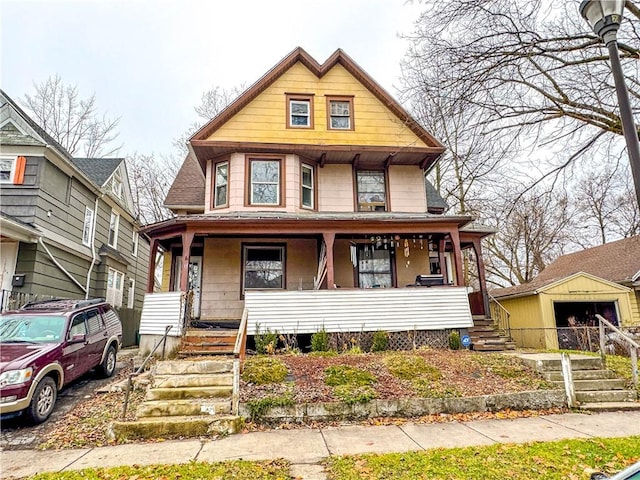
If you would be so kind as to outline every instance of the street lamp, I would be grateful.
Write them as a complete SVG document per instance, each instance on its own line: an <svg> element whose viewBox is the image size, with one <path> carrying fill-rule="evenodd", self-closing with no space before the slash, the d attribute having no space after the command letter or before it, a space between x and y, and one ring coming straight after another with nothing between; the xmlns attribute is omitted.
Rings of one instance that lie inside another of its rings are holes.
<svg viewBox="0 0 640 480"><path fill-rule="evenodd" d="M639 209L640 207L640 146L638 138L637 128L634 121L628 94L621 66L617 44L617 32L622 20L625 0L583 0L580 5L580 14L590 25L594 31L603 41L608 49L620 111L623 132L629 156Z"/></svg>

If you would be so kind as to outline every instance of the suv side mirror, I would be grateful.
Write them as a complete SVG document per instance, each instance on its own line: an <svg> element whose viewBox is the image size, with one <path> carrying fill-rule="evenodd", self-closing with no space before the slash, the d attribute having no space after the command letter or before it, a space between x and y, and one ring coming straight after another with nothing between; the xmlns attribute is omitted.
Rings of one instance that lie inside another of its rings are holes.
<svg viewBox="0 0 640 480"><path fill-rule="evenodd" d="M84 334L74 334L71 338L69 342L69 343L74 344L78 343L82 343L86 342L86 335Z"/></svg>

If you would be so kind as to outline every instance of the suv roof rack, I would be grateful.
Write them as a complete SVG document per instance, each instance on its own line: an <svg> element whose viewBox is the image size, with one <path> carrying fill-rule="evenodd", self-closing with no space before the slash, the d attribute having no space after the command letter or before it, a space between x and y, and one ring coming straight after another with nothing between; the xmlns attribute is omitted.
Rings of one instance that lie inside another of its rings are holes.
<svg viewBox="0 0 640 480"><path fill-rule="evenodd" d="M73 309L88 306L105 302L105 298L96 298L92 299L83 299L79 300L75 299L52 299L28 303L22 306L20 310L40 310L63 309Z"/></svg>

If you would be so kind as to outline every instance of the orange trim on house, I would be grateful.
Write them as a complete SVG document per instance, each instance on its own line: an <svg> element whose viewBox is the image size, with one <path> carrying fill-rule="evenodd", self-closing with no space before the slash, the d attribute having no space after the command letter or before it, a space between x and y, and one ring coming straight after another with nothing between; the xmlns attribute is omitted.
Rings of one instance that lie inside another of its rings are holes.
<svg viewBox="0 0 640 480"><path fill-rule="evenodd" d="M23 184L26 165L26 158L23 156L19 156L16 160L15 171L14 175L13 184L18 185Z"/></svg>

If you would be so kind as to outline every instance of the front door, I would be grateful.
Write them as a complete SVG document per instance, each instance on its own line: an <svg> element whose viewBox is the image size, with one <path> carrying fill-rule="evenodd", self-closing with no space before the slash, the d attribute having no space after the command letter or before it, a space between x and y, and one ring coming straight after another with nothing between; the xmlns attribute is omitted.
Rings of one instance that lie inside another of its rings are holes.
<svg viewBox="0 0 640 480"><path fill-rule="evenodd" d="M358 261L357 264L357 279L359 288L388 288L393 287L393 265L391 252L391 248L384 248L382 245L379 249L375 245L365 244L359 244L357 248Z"/></svg>

